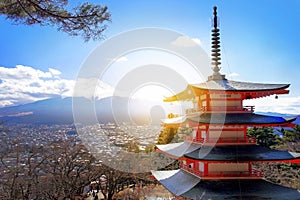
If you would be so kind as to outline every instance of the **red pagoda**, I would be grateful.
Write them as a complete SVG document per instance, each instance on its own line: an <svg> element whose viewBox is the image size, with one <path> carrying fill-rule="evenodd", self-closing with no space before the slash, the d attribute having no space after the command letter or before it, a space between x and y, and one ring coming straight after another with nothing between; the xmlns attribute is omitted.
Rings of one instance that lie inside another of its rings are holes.
<svg viewBox="0 0 300 200"><path fill-rule="evenodd" d="M180 196L190 199L278 199L288 199L286 200L300 199L300 193L295 189L284 187L270 182L264 179L261 171L253 168L253 164L265 162L279 162L300 163L300 154L296 153L276 150L271 149L258 145L255 138L246 137L247 127L260 127L264 126L273 127L293 127L292 121L296 118L287 119L279 117L255 114L253 106L243 106L243 100L265 97L272 95L289 94L288 90L289 84L270 84L242 82L227 80L224 75L220 74L220 44L219 31L217 23L217 8L214 6L214 26L212 32L212 57L213 73L206 82L198 84L189 84L185 90L171 97L165 99L166 102L182 101L191 101L196 102L193 108L187 109L185 116L171 118L163 120L163 126L176 128L181 126L192 128L193 131L191 136L185 138L185 142L162 145L157 145L158 151L163 153L180 161L181 165L180 169L167 171L151 171L155 178L176 196Z"/></svg>

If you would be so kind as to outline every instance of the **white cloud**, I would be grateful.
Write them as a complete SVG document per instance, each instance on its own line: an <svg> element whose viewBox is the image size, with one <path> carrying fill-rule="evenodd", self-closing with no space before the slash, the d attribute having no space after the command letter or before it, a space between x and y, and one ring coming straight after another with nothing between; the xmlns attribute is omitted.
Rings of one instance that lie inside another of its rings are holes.
<svg viewBox="0 0 300 200"><path fill-rule="evenodd" d="M61 97L69 97L73 96L75 83L75 80L64 79L60 77L61 73L59 70L51 68L48 69L48 71L42 71L28 66L18 65L14 68L0 67L0 107L6 106L10 106L27 103L43 99L60 96ZM92 97L101 98L113 95L113 91L114 91L112 87L96 79L95 80L87 79L79 79L79 83L81 87L82 92L81 93L77 91L77 96ZM96 86L96 90L93 91L89 88L93 88L93 85Z"/></svg>
<svg viewBox="0 0 300 200"><path fill-rule="evenodd" d="M40 70L35 69L31 67L20 65L18 65L14 68L12 68L0 67L0 77L3 81L3 79L9 80L7 79L19 79L26 80L42 78L51 78L52 76L52 74L48 71L49 72L44 72Z"/></svg>
<svg viewBox="0 0 300 200"><path fill-rule="evenodd" d="M90 99L95 98L99 99L111 96L113 96L114 90L115 89L111 86L103 82L98 79L94 78L80 78L76 80L76 87L73 93L73 96L78 97L84 97Z"/></svg>
<svg viewBox="0 0 300 200"><path fill-rule="evenodd" d="M234 72L227 75L229 78L235 78L241 76L237 73Z"/></svg>
<svg viewBox="0 0 300 200"><path fill-rule="evenodd" d="M56 76L60 76L61 74L62 73L58 70L51 68L49 68L49 72L53 75Z"/></svg>
<svg viewBox="0 0 300 200"><path fill-rule="evenodd" d="M287 114L300 115L300 97L284 97L280 95L278 95L278 99L275 99L275 98L274 94L273 96L244 101L244 105L254 105L255 107L255 111L264 112L274 112L278 113Z"/></svg>
<svg viewBox="0 0 300 200"><path fill-rule="evenodd" d="M61 96L64 94L70 94L71 89L74 85L74 80L61 79L59 76L61 74L60 71L51 68L47 71L42 71L28 66L18 65L14 68L0 67L0 107L21 104L52 97L57 96Z"/></svg>
<svg viewBox="0 0 300 200"><path fill-rule="evenodd" d="M198 38L191 38L187 36L179 36L177 39L171 42L172 45L180 47L193 47L199 45L201 45L201 40Z"/></svg>

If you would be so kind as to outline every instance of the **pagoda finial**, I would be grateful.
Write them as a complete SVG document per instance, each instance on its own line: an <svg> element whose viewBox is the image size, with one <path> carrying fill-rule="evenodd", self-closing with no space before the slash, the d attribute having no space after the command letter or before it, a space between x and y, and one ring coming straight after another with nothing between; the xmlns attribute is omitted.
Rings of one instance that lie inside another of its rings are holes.
<svg viewBox="0 0 300 200"><path fill-rule="evenodd" d="M215 5L213 8L213 13L214 17L213 20L212 39L212 50L211 48L212 54L211 53L212 59L212 63L211 63L213 67L212 68L214 72L213 75L208 79L225 79L225 76L220 74L220 69L222 69L218 66L222 63L219 61L221 60L220 53L220 35L218 27L218 26L217 7Z"/></svg>
<svg viewBox="0 0 300 200"><path fill-rule="evenodd" d="M217 18L217 7L215 6L213 7L214 13L213 11L214 17L214 24L213 25L216 30L218 25Z"/></svg>
<svg viewBox="0 0 300 200"><path fill-rule="evenodd" d="M213 22L214 22L212 32L212 52L211 57L212 55L212 63L213 67L214 75L220 75L219 70L220 72L220 68L219 65L221 64L220 59L221 61L220 54L220 39L219 35L220 35L218 27L217 16L217 8L215 5L213 9L214 10L213 15L214 13L214 17Z"/></svg>

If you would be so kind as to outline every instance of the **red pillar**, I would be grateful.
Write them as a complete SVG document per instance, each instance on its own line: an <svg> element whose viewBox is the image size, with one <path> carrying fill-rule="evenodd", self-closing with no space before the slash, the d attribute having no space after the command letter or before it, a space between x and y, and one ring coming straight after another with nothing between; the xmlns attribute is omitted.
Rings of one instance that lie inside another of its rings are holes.
<svg viewBox="0 0 300 200"><path fill-rule="evenodd" d="M208 176L208 162L204 162L204 176Z"/></svg>
<svg viewBox="0 0 300 200"><path fill-rule="evenodd" d="M247 127L248 126L244 125L244 140L248 139L247 138L247 134L246 136L247 132Z"/></svg>
<svg viewBox="0 0 300 200"><path fill-rule="evenodd" d="M206 95L206 110L208 111L212 110L210 108L210 96L208 92Z"/></svg>
<svg viewBox="0 0 300 200"><path fill-rule="evenodd" d="M201 130L199 129L199 125L198 123L196 134L196 141L201 141Z"/></svg>
<svg viewBox="0 0 300 200"><path fill-rule="evenodd" d="M252 170L252 163L250 162L248 162L249 175L251 176Z"/></svg>

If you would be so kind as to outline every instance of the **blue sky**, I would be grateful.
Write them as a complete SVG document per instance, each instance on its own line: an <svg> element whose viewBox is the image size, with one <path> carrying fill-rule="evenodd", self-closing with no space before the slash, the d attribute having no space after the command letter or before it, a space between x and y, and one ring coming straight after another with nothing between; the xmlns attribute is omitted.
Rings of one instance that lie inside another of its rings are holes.
<svg viewBox="0 0 300 200"><path fill-rule="evenodd" d="M124 0L120 1L114 0L104 0L99 3L108 6L112 20L104 34L107 39L128 30L145 27L155 27L171 29L193 38L199 38L203 47L209 54L210 46L210 37L212 9L214 5L218 6L218 15L220 19L222 54L222 73L229 74L236 74L231 79L255 82L274 82L291 83L290 94L281 98L290 98L286 102L293 102L293 106L297 107L296 103L300 100L300 83L299 79L300 71L300 11L300 1L296 0L283 1L279 0L265 0L243 1L232 0L220 1L178 0ZM58 32L55 27L49 27L14 25L3 16L0 19L0 47L1 51L0 60L1 73L12 73L9 69L18 66L27 66L36 70L40 70L39 74L52 80L44 84L58 83L65 86L72 85L71 80L75 80L82 63L96 47L104 41L92 41L85 43L81 37L71 37L62 32ZM13 96L14 91L9 92L10 94L6 96L4 87L0 91L0 106L20 104L51 96L50 92L45 92L34 97L28 96L29 90L27 96L17 97ZM59 96L62 92L53 87L53 95ZM28 69L20 67L14 73L19 73ZM16 76L20 85L23 81L22 76ZM45 84L43 91L48 89Z"/></svg>

